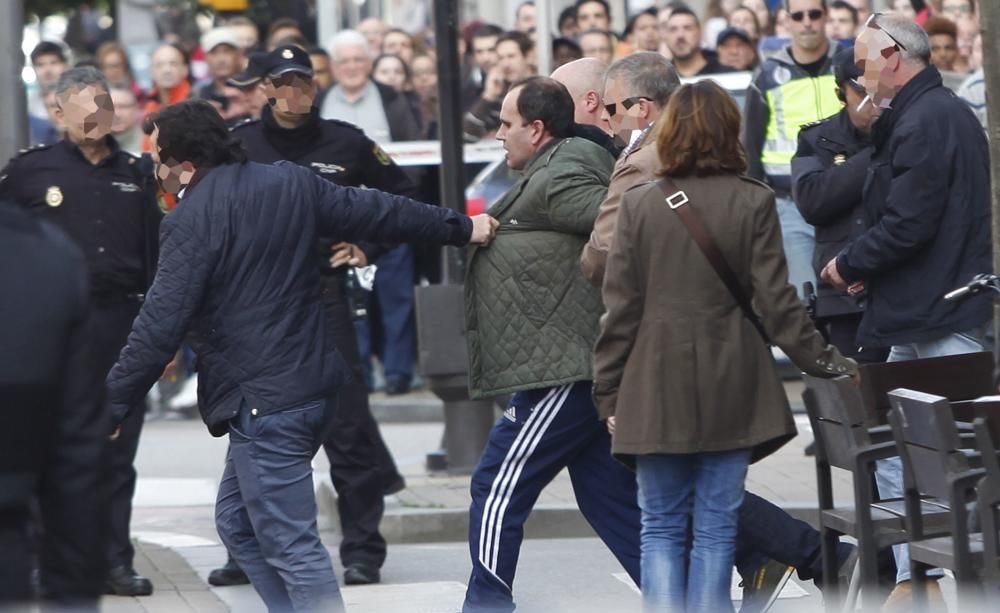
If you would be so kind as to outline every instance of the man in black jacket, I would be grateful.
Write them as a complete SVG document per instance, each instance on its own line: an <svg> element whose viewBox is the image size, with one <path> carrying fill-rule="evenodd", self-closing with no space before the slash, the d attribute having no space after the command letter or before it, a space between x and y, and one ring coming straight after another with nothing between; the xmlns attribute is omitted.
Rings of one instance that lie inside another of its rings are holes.
<svg viewBox="0 0 1000 613"><path fill-rule="evenodd" d="M200 361L199 408L212 435L230 434L230 446L215 510L220 537L271 610L319 611L344 609L330 559L318 536L310 461L327 434L339 387L349 376L322 305L320 278L315 249L321 235L353 241L424 241L458 245L490 242L497 224L485 214L474 219L373 190L340 187L293 163L281 162L271 166L247 162L244 151L208 102L188 101L167 108L148 118L144 128L151 137L157 176L164 190L181 195L177 208L163 221L160 267L127 344L107 381L115 421L123 420L134 400L142 397L187 334Z"/></svg>
<svg viewBox="0 0 1000 613"><path fill-rule="evenodd" d="M871 296L857 336L862 346L891 347L889 362L982 351L992 301L984 295L953 303L942 300L944 293L968 282L975 274L992 271L990 228L990 172L987 142L978 121L966 105L944 86L938 69L928 65L931 51L928 39L921 27L900 15L873 15L857 40L854 57L863 67L862 81L870 101L880 112L873 129L874 151L863 200L871 227L824 267L822 279L840 288L865 286ZM908 548L896 546L897 586L887 604L887 610L909 610L912 605ZM902 495L903 480L900 463L897 459L880 461L876 473L880 494L886 498ZM936 583L932 583L933 595L940 595Z"/></svg>
<svg viewBox="0 0 1000 613"><path fill-rule="evenodd" d="M110 422L103 394L103 374L91 358L92 343L88 337L88 309L87 267L82 254L63 233L5 202L0 204L0 262L17 264L0 266L0 346L0 413L4 421L0 433L0 609L22 610L32 598L31 576L37 554L42 600L73 610L95 610L105 576L108 519L107 496L101 494L107 482L107 429ZM37 506L42 530L30 530L31 506ZM40 536L38 544L32 542L32 535Z"/></svg>
<svg viewBox="0 0 1000 613"><path fill-rule="evenodd" d="M862 73L855 64L853 49L843 49L834 56L833 69L838 95L845 107L837 115L803 126L799 133L797 152L791 163L792 193L795 203L805 220L815 227L816 244L813 265L818 278L827 262L838 254L852 240L862 235L867 229L862 194L872 152L870 137L871 122L874 118L873 107L866 105L859 109L866 92L856 80ZM873 347L859 348L856 338L864 308L865 297L860 294L855 297L822 281L816 289L815 317L830 343L834 344L844 355L863 362L883 362L888 354L886 349Z"/></svg>

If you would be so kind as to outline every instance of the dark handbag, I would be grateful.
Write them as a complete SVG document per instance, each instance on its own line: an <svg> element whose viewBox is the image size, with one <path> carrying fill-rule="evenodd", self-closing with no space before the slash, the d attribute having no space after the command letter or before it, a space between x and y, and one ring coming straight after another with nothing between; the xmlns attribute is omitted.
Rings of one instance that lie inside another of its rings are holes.
<svg viewBox="0 0 1000 613"><path fill-rule="evenodd" d="M656 183L663 193L667 204L678 216L717 274L738 304L746 317L754 327L767 345L772 345L760 319L754 311L750 299L745 293L734 272L725 259L712 236L694 209L690 206L687 194L676 186L671 179L665 177Z"/></svg>

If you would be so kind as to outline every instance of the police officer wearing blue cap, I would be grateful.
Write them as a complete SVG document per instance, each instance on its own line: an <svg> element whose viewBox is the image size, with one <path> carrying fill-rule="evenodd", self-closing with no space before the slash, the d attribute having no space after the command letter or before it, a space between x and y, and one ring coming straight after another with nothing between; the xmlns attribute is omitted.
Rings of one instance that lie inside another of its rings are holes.
<svg viewBox="0 0 1000 613"><path fill-rule="evenodd" d="M859 110L866 93L856 80L862 73L855 63L853 49L843 49L834 56L833 65L837 96L843 104L842 110L834 116L803 126L799 133L797 151L791 163L792 191L794 200L804 219L815 227L816 243L813 265L818 278L823 267L849 243L867 230L862 193L873 149L870 138L874 107L870 104ZM859 347L856 338L867 298L863 292L853 296L821 282L817 288L814 307L817 324L831 343L845 355L861 362L882 362L888 357L885 349Z"/></svg>
<svg viewBox="0 0 1000 613"><path fill-rule="evenodd" d="M332 432L324 446L331 465L331 476L338 495L338 507L343 535L339 550L347 584L378 583L387 545L378 528L384 512L383 496L401 490L405 484L382 438L369 407L363 367L348 301L347 269L373 263L388 247L370 243L348 244L326 236L319 245L318 264L322 268L324 301L335 331L338 347L354 374L354 382L343 386ZM242 140L250 161L265 163L290 160L337 184L347 186L363 186L415 198L417 188L392 160L357 127L343 121L320 119L315 102L317 93L309 53L297 46L287 44L268 53L252 54L247 69L230 80L240 88L256 84L264 89L268 101L259 120L248 121L233 128L233 134ZM226 566L213 572L210 580L215 584L228 585L246 582L245 576L230 558Z"/></svg>

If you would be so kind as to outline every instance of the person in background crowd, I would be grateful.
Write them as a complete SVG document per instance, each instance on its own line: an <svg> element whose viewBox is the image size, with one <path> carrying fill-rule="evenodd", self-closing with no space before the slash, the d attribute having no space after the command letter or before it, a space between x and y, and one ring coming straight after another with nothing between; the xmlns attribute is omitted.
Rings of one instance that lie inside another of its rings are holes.
<svg viewBox="0 0 1000 613"><path fill-rule="evenodd" d="M6 419L0 441L0 610L33 611L38 603L45 611L97 611L104 580L108 525L107 496L102 494L108 482L106 457L109 415L103 392L103 375L90 356L94 343L87 325L91 313L85 256L65 233L7 202L0 202L0 261L17 264L0 267L0 286L18 289L0 293L0 399Z"/></svg>
<svg viewBox="0 0 1000 613"><path fill-rule="evenodd" d="M90 315L88 327L95 333L87 350L89 363L102 377L108 373L122 348L156 269L158 228L161 214L156 205L154 175L142 160L122 150L110 134L115 112L105 78L95 67L80 67L64 72L55 87L59 116L66 129L66 137L56 145L32 150L12 160L0 174L0 199L14 202L65 231L81 250L88 264ZM115 439L109 443L110 470L107 481L101 485L110 495L110 533L104 544L104 556L90 561L104 570L106 593L128 596L151 595L153 587L149 580L138 575L133 568L134 551L129 532L136 473L133 465L144 420L145 404L141 396Z"/></svg>
<svg viewBox="0 0 1000 613"><path fill-rule="evenodd" d="M42 41L35 46L29 57L38 87L28 98L28 109L29 115L44 119L48 118L44 101L45 94L55 86L59 78L68 68L68 64L65 50L60 44L48 41Z"/></svg>
<svg viewBox="0 0 1000 613"><path fill-rule="evenodd" d="M964 21L978 21L975 8L975 4L973 0L942 0L940 15L958 24Z"/></svg>
<svg viewBox="0 0 1000 613"><path fill-rule="evenodd" d="M664 191L685 196L687 215L697 215L754 302L768 336L803 370L815 376L856 375L858 366L824 341L788 283L772 190L742 175L748 162L739 142L740 112L731 95L710 79L679 87L667 104L656 140L663 175L674 184L668 188L652 184L627 192L619 210L602 291L606 312L594 350L594 399L613 436L612 451L616 458L635 468L642 525L641 586L646 611L732 611L730 584L737 548L738 525L748 465L776 451L797 433L786 396L767 347L697 244L679 214L664 204ZM715 340L713 330L739 330ZM667 369L658 366L664 358L676 366Z"/></svg>
<svg viewBox="0 0 1000 613"><path fill-rule="evenodd" d="M795 153L800 126L828 117L838 112L842 105L836 95L837 90L832 72L832 60L837 48L825 36L826 14L825 0L785 0L792 34L791 44L764 62L748 93L744 112L743 141L749 161L749 175L765 182L775 190L782 237L791 283L802 296L802 285L807 282L817 284L812 265L815 243L813 228L803 220L791 197L790 163Z"/></svg>
<svg viewBox="0 0 1000 613"><path fill-rule="evenodd" d="M372 67L371 78L375 81L384 85L391 87L398 92L408 91L412 89L412 81L409 68L399 56L390 54L382 54L373 61Z"/></svg>
<svg viewBox="0 0 1000 613"><path fill-rule="evenodd" d="M331 87L334 83L330 57L326 50L317 46L311 46L306 49L313 67L313 78L320 93Z"/></svg>
<svg viewBox="0 0 1000 613"><path fill-rule="evenodd" d="M916 21L918 12L913 4L912 0L892 0L892 11L903 16L912 21Z"/></svg>
<svg viewBox="0 0 1000 613"><path fill-rule="evenodd" d="M979 33L979 23L976 17L961 19L956 22L957 30L957 43L959 54L955 61L954 71L961 73L967 73L972 71L974 67L971 61L972 49L973 42L975 38Z"/></svg>
<svg viewBox="0 0 1000 613"><path fill-rule="evenodd" d="M257 50L259 45L259 28L252 20L244 16L238 16L225 20L222 25L228 27L235 32L236 37L245 53Z"/></svg>
<svg viewBox="0 0 1000 613"><path fill-rule="evenodd" d="M224 26L212 29L201 37L201 48L205 53L208 66L210 81L197 88L196 97L204 99L224 96L224 90L228 79L236 74L242 69L245 62L245 58L238 39L234 32L228 28Z"/></svg>
<svg viewBox="0 0 1000 613"><path fill-rule="evenodd" d="M529 37L519 32L507 32L499 37L496 44L497 64L487 73L482 94L465 115L463 119L463 128L468 139L482 139L500 127L499 117L502 100L512 84L533 75L535 71L533 64L534 59L534 45Z"/></svg>
<svg viewBox="0 0 1000 613"><path fill-rule="evenodd" d="M982 64L982 38L980 34L975 40L973 58L977 58L980 67L965 80L957 92L958 96L968 104L982 125L984 129L988 129L987 116L987 108L985 90L985 76Z"/></svg>
<svg viewBox="0 0 1000 613"><path fill-rule="evenodd" d="M742 6L748 8L755 13L760 30L761 38L774 35L774 16L766 0L744 0Z"/></svg>
<svg viewBox="0 0 1000 613"><path fill-rule="evenodd" d="M260 69L261 64L266 56L266 52L250 52L248 59L247 70L227 80L227 85L237 89L243 94L243 101L246 107L247 119L260 119L263 108L268 103L262 87L258 87L258 79L244 78L249 74L256 74Z"/></svg>
<svg viewBox="0 0 1000 613"><path fill-rule="evenodd" d="M141 129L141 109L139 103L131 89L117 88L112 86L109 93L114 107L114 119L112 123L110 132L122 150L134 155L141 155L144 136Z"/></svg>
<svg viewBox="0 0 1000 613"><path fill-rule="evenodd" d="M702 44L705 48L714 49L717 40L718 34L728 26L728 16L737 8L742 5L740 0L709 0L704 15Z"/></svg>
<svg viewBox="0 0 1000 613"><path fill-rule="evenodd" d="M520 3L515 11L514 30L533 36L536 26L536 9L533 1L530 0Z"/></svg>
<svg viewBox="0 0 1000 613"><path fill-rule="evenodd" d="M391 54L400 57L405 63L409 64L414 54L415 46L413 38L409 33L397 28L394 28L387 31L383 39L381 50L381 54Z"/></svg>
<svg viewBox="0 0 1000 613"><path fill-rule="evenodd" d="M580 32L585 32L594 29L606 31L610 31L611 27L610 8L608 4L605 0L577 0L575 4L576 11L575 15L576 25Z"/></svg>
<svg viewBox="0 0 1000 613"><path fill-rule="evenodd" d="M424 129L421 139L436 140L438 137L438 82L436 61L433 56L424 54L414 56L411 66L413 89L419 99L420 117L420 122Z"/></svg>
<svg viewBox="0 0 1000 613"><path fill-rule="evenodd" d="M757 69L759 60L756 47L747 33L735 28L725 28L719 35L716 47L720 63L738 70L752 71Z"/></svg>
<svg viewBox="0 0 1000 613"><path fill-rule="evenodd" d="M64 129L57 113L58 107L54 89L50 89L43 98L46 107L47 117L41 118L28 114L29 126L29 134L31 146L56 144L61 138Z"/></svg>
<svg viewBox="0 0 1000 613"><path fill-rule="evenodd" d="M762 32L761 26L754 11L744 6L740 6L729 15L728 24L729 28L736 28L742 30L749 36L755 47L760 39Z"/></svg>
<svg viewBox="0 0 1000 613"><path fill-rule="evenodd" d="M553 40L552 64L554 68L558 68L566 64L582 58L583 53L578 43L575 40L561 37Z"/></svg>
<svg viewBox="0 0 1000 613"><path fill-rule="evenodd" d="M364 36L371 52L373 56L382 52L382 46L383 40L387 31L387 27L381 19L374 17L368 17L360 22L357 27L357 31Z"/></svg>
<svg viewBox="0 0 1000 613"><path fill-rule="evenodd" d="M859 27L856 30L855 35L857 35L870 16L872 11L872 0L844 0L853 7L854 7L857 13Z"/></svg>
<svg viewBox="0 0 1000 613"><path fill-rule="evenodd" d="M688 8L674 8L666 22L666 34L663 39L670 53L673 62L680 76L687 77L731 72L734 68L720 64L715 52L703 49L701 45L702 35L699 21L695 14Z"/></svg>
<svg viewBox="0 0 1000 613"><path fill-rule="evenodd" d="M844 0L835 0L828 6L828 15L826 27L826 37L834 41L853 41L856 35L859 26L858 15L858 11L850 4Z"/></svg>
<svg viewBox="0 0 1000 613"><path fill-rule="evenodd" d="M816 248L812 264L818 279L826 264L852 240L864 234L868 227L863 204L863 189L872 157L871 130L876 115L874 106L863 103L866 93L857 80L864 73L855 65L853 49L841 49L833 59L833 72L839 98L844 108L834 116L803 126L799 133L797 151L791 163L792 195L803 218L815 228ZM861 362L884 362L889 351L878 347L860 348L856 338L864 311L864 296L852 296L820 280L817 287L814 318L827 339L846 356Z"/></svg>
<svg viewBox="0 0 1000 613"><path fill-rule="evenodd" d="M579 34L580 30L576 20L576 7L572 5L562 10L559 15L558 22L558 30L560 37L571 39L575 39Z"/></svg>
<svg viewBox="0 0 1000 613"><path fill-rule="evenodd" d="M279 46L287 39L306 39L298 21L294 19L285 17L274 20L269 26L266 38L266 50L271 51Z"/></svg>
<svg viewBox="0 0 1000 613"><path fill-rule="evenodd" d="M982 295L953 303L940 299L945 293L968 282L974 275L993 270L990 230L990 166L986 134L964 103L943 86L939 70L930 64L930 42L922 27L897 14L878 15L862 30L855 47L855 60L865 71L860 79L879 117L873 128L874 151L863 198L870 228L825 265L821 278L839 289L866 287L870 298L858 332L859 345L891 348L888 361L892 362L984 351L987 347L985 337L992 313L991 298ZM895 546L897 584L882 610L909 611L915 609L908 546ZM883 499L903 495L902 465L898 458L877 461L876 480ZM937 580L927 582L932 605L943 602Z"/></svg>
<svg viewBox="0 0 1000 613"><path fill-rule="evenodd" d="M631 52L654 51L659 50L659 35L657 27L656 9L650 8L640 12L632 17L627 24L623 38L628 45L628 50L624 53L618 55L624 55Z"/></svg>
<svg viewBox="0 0 1000 613"><path fill-rule="evenodd" d="M498 26L484 23L478 26L472 31L470 43L473 67L468 79L463 88L463 107L471 107L482 93L486 78L497 62L496 46L498 38L503 34L503 30Z"/></svg>
<svg viewBox="0 0 1000 613"><path fill-rule="evenodd" d="M928 36L931 52L930 63L942 72L953 72L958 58L957 35L957 28L955 24L946 18L940 17L931 17L924 22L923 27Z"/></svg>
<svg viewBox="0 0 1000 613"><path fill-rule="evenodd" d="M189 78L190 72L189 57L178 45L166 44L158 47L152 54L150 67L152 80L154 85L149 94L149 99L145 105L143 111L144 116L151 114L162 108L187 99L191 97L192 87ZM144 151L149 151L149 139L145 138Z"/></svg>
<svg viewBox="0 0 1000 613"><path fill-rule="evenodd" d="M613 49L614 39L610 32L598 30L590 30L581 34L578 40L583 56L588 57L595 58L606 64L610 63L613 58Z"/></svg>
<svg viewBox="0 0 1000 613"><path fill-rule="evenodd" d="M117 41L109 41L102 44L97 50L94 57L95 63L108 81L110 88L125 88L131 90L141 105L145 100L145 93L135 79L128 56L124 48Z"/></svg>

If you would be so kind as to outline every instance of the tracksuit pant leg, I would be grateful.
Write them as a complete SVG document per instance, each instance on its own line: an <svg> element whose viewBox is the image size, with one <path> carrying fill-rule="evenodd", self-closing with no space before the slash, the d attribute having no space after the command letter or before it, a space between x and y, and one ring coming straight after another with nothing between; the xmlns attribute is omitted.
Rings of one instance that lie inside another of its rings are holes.
<svg viewBox="0 0 1000 613"><path fill-rule="evenodd" d="M572 384L514 394L503 417L494 426L482 458L472 477L469 543L473 566L463 611L513 611L512 587L523 533L523 525L543 488L565 467L570 467L579 505L597 532L631 574L637 575L639 529L635 479L628 471L615 469L608 439L598 435L606 427L598 418L591 397L591 382L583 381Z"/></svg>

